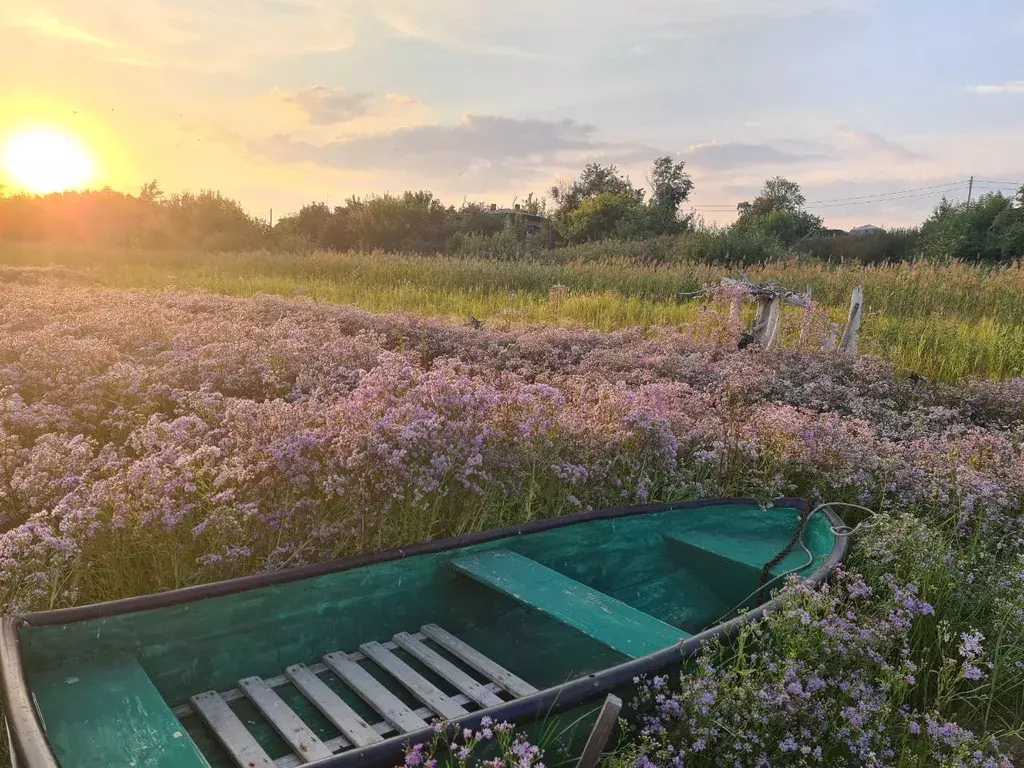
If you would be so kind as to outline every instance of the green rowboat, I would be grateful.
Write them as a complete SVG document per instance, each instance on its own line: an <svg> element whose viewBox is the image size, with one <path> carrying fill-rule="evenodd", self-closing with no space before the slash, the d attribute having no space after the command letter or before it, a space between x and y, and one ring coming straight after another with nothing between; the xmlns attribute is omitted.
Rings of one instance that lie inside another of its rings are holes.
<svg viewBox="0 0 1024 768"><path fill-rule="evenodd" d="M0 646L4 711L16 768L111 768L115 766L206 768L378 765L400 763L402 746L432 738L431 722L441 719L473 727L484 716L521 723L573 709L627 686L633 677L677 665L710 638L728 633L772 604L759 604L765 564L774 585L789 571L820 582L845 556L846 539L834 533L841 521L830 510L808 517L805 502L786 498L765 509L750 499L718 499L586 513L392 551L110 603L3 618Z"/></svg>

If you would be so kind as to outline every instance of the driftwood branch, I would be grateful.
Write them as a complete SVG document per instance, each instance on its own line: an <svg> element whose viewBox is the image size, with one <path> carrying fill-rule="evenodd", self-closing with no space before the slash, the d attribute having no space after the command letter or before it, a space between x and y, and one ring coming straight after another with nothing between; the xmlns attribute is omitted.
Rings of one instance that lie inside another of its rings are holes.
<svg viewBox="0 0 1024 768"><path fill-rule="evenodd" d="M804 308L809 307L809 297L805 294L796 292L779 284L770 282L759 284L750 282L747 278L738 279L723 278L718 285L708 285L697 291L687 292L680 292L676 294L677 301L681 302L690 299L707 297L723 289L740 289L759 302L765 300L780 299L784 304Z"/></svg>

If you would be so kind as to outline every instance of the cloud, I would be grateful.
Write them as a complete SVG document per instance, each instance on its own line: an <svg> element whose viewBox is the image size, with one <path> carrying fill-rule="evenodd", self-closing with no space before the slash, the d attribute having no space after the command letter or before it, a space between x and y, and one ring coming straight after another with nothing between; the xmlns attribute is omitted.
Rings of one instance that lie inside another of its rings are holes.
<svg viewBox="0 0 1024 768"><path fill-rule="evenodd" d="M1024 81L1010 81L1005 83L996 85L977 85L969 87L969 90L979 94L986 95L1004 94L1008 93L1013 94L1024 94Z"/></svg>
<svg viewBox="0 0 1024 768"><path fill-rule="evenodd" d="M85 4L77 0L34 0L35 12L22 26L51 37L71 38L93 43L105 60L138 66L209 72L253 69L260 61L344 50L354 45L356 30L353 3L327 0L233 0L221 3L157 0L133 0L130 13L126 13L122 0L93 0Z"/></svg>
<svg viewBox="0 0 1024 768"><path fill-rule="evenodd" d="M282 136L276 136L263 146L282 160L306 162L342 168L361 169L404 167L445 174L467 170L475 162L498 164L506 161L539 162L562 150L579 150L593 146L592 137L595 127L573 121L521 120L492 116L465 115L457 125L425 125L327 143L319 146Z"/></svg>
<svg viewBox="0 0 1024 768"><path fill-rule="evenodd" d="M823 154L800 154L784 151L765 143L725 142L727 143L710 142L687 147L682 153L682 158L695 166L715 170L721 170L754 166L775 165L789 165L824 158Z"/></svg>
<svg viewBox="0 0 1024 768"><path fill-rule="evenodd" d="M363 92L350 92L343 87L316 85L297 92L281 94L284 102L297 106L305 112L310 122L316 125L327 125L345 122L367 114L371 111L372 94Z"/></svg>
<svg viewBox="0 0 1024 768"><path fill-rule="evenodd" d="M855 145L897 162L907 162L922 159L926 156L913 151L899 143L887 139L880 134L874 132L843 130L840 135Z"/></svg>
<svg viewBox="0 0 1024 768"><path fill-rule="evenodd" d="M78 27L63 23L58 18L48 15L37 15L13 21L9 26L30 30L45 36L66 40L71 40L109 49L114 46L112 42Z"/></svg>
<svg viewBox="0 0 1024 768"><path fill-rule="evenodd" d="M310 164L351 172L367 171L394 172L405 178L413 177L439 183L457 179L462 186L500 185L542 178L546 181L562 169L571 168L574 174L588 160L629 164L641 158L648 162L658 151L643 145L598 141L595 126L571 120L553 121L467 114L456 124L428 124L357 136L316 144L285 133L249 144L252 150L278 161Z"/></svg>

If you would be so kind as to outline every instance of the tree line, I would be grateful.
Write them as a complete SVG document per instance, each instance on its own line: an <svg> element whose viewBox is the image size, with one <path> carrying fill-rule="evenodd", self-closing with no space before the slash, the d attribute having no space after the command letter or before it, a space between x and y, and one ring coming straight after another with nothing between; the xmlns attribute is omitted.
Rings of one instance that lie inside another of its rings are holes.
<svg viewBox="0 0 1024 768"><path fill-rule="evenodd" d="M630 253L649 253L652 261L683 257L715 262L764 261L801 254L832 261L887 262L923 257L952 258L975 262L1004 262L1024 258L1024 185L1013 198L998 192L987 194L968 205L943 199L920 227L856 236L838 236L807 208L799 184L783 177L768 178L758 196L737 206L737 219L727 227L708 226L685 207L695 186L683 163L659 156L646 175L647 186L637 186L613 165L588 164L578 176L553 186L545 199L531 195L511 209L466 202L459 207L447 206L428 190L350 198L332 208L322 202L313 202L273 224L247 214L239 203L212 190L165 195L154 180L134 195L103 189L45 195L0 195L0 241L63 242L161 249L242 250L263 248L287 251L320 249L459 253L492 258L542 257L551 248L601 242L630 242Z"/></svg>

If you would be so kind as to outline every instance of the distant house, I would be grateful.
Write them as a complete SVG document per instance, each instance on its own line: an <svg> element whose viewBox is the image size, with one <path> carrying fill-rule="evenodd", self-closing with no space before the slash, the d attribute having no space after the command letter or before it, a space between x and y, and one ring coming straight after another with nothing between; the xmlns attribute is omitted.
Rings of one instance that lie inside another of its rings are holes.
<svg viewBox="0 0 1024 768"><path fill-rule="evenodd" d="M863 225L861 226L855 227L850 230L848 234L855 236L862 236L880 233L884 233L886 231L879 227L872 225Z"/></svg>
<svg viewBox="0 0 1024 768"><path fill-rule="evenodd" d="M497 205L492 203L488 212L490 215L501 216L504 218L504 226L507 230L512 227L514 222L518 219L524 223L527 237L532 237L540 234L543 230L546 219L541 215L524 212L521 208L521 204L515 204L514 208L498 208Z"/></svg>

